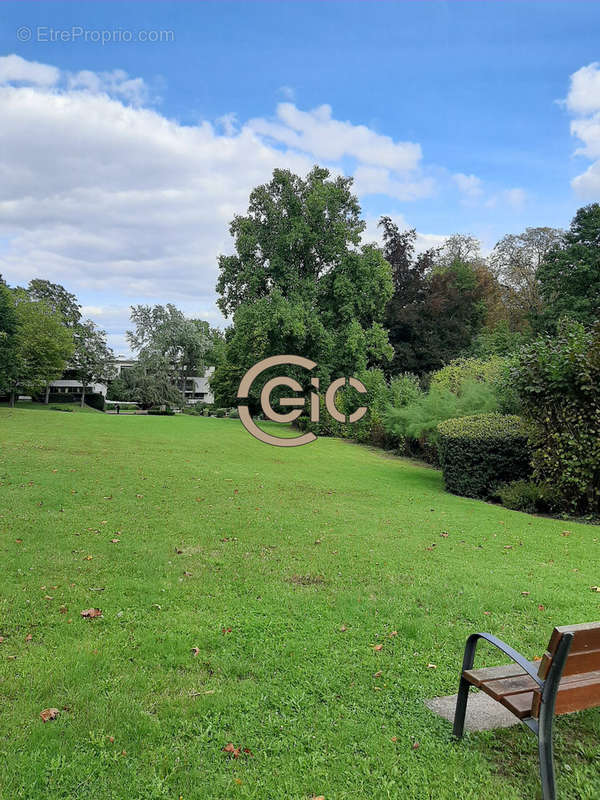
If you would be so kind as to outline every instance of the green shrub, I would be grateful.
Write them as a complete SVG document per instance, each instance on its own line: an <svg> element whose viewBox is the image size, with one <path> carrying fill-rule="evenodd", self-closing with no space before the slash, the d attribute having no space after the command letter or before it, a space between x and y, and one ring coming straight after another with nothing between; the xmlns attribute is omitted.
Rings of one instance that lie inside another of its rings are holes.
<svg viewBox="0 0 600 800"><path fill-rule="evenodd" d="M214 409L213 414L218 418L223 418L227 415L228 409L226 408L219 408L215 410Z"/></svg>
<svg viewBox="0 0 600 800"><path fill-rule="evenodd" d="M235 408L230 410L229 415L230 418L239 419L239 413L237 409L238 408Z"/></svg>
<svg viewBox="0 0 600 800"><path fill-rule="evenodd" d="M500 487L497 491L503 505L509 509L521 511L529 513L546 513L552 510L553 505L551 495L551 491L547 487L541 486L531 481L521 479L506 484Z"/></svg>
<svg viewBox="0 0 600 800"><path fill-rule="evenodd" d="M402 408L389 407L382 422L390 434L433 443L438 439L437 429L439 424L445 420L480 413L498 411L498 401L494 390L487 384L474 381L465 381L457 394L444 386L434 385L427 394L423 394L410 404Z"/></svg>
<svg viewBox="0 0 600 800"><path fill-rule="evenodd" d="M490 414L478 414L458 419L449 419L439 424L437 428L440 461L447 490L463 496L485 498L492 496L499 485L515 479L528 478L531 473L531 452L528 442L528 432L521 418L512 415Z"/></svg>
<svg viewBox="0 0 600 800"><path fill-rule="evenodd" d="M520 351L518 362L512 372L513 381L520 395L525 414L534 424L532 437L534 477L537 482L552 488L556 509L573 513L597 515L600 511L600 322L587 331L580 323L564 320L559 323L557 335L541 337Z"/></svg>
<svg viewBox="0 0 600 800"><path fill-rule="evenodd" d="M146 412L150 415L171 416L175 415L175 411L169 408L161 410L160 408L151 408Z"/></svg>
<svg viewBox="0 0 600 800"><path fill-rule="evenodd" d="M488 385L497 397L499 412L507 414L520 412L519 400L512 383L510 371L515 362L515 355L505 356L494 355L487 358L459 358L452 361L447 365L431 375L430 388L439 387L445 388L456 394L460 395L466 386L475 382Z"/></svg>
<svg viewBox="0 0 600 800"><path fill-rule="evenodd" d="M97 410L104 411L105 405L105 399L103 395L99 393L90 393L85 395L85 404Z"/></svg>

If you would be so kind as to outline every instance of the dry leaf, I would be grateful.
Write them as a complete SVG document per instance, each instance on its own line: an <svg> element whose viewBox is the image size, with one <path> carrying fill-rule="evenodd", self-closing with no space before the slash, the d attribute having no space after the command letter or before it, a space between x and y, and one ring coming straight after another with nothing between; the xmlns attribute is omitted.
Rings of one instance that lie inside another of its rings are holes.
<svg viewBox="0 0 600 800"><path fill-rule="evenodd" d="M415 750L419 748L420 744L419 742L414 742L412 746L412 749Z"/></svg>
<svg viewBox="0 0 600 800"><path fill-rule="evenodd" d="M346 625L343 624L340 628L339 630L342 632L345 632L347 629Z"/></svg>
<svg viewBox="0 0 600 800"><path fill-rule="evenodd" d="M391 738L392 743L393 742L397 742L397 737L395 736Z"/></svg>
<svg viewBox="0 0 600 800"><path fill-rule="evenodd" d="M25 641L28 642L32 640L33 638L32 634L28 634L25 638Z"/></svg>
<svg viewBox="0 0 600 800"><path fill-rule="evenodd" d="M522 590L521 595L525 597L530 595L530 592L528 591L523 591Z"/></svg>
<svg viewBox="0 0 600 800"><path fill-rule="evenodd" d="M48 721L56 719L60 712L59 709L53 708L49 708L43 710L40 714L41 719L44 723Z"/></svg>
<svg viewBox="0 0 600 800"><path fill-rule="evenodd" d="M378 678L382 676L382 670L378 671L373 675L374 678Z"/></svg>
<svg viewBox="0 0 600 800"><path fill-rule="evenodd" d="M102 616L102 610L95 608L91 608L82 611L80 616L87 618L94 618Z"/></svg>
<svg viewBox="0 0 600 800"><path fill-rule="evenodd" d="M539 605L538 606L538 610L542 611L545 610L545 606L541 604Z"/></svg>
<svg viewBox="0 0 600 800"><path fill-rule="evenodd" d="M198 647L194 647L191 651L194 657L198 656L200 652L200 650Z"/></svg>
<svg viewBox="0 0 600 800"><path fill-rule="evenodd" d="M66 606L62 605L59 609L59 613L64 614L66 614L68 610L68 609Z"/></svg>
<svg viewBox="0 0 600 800"><path fill-rule="evenodd" d="M113 736L109 736L107 737L110 743L114 743L115 739Z"/></svg>
<svg viewBox="0 0 600 800"><path fill-rule="evenodd" d="M600 586L593 586L589 588L591 588L591 591L596 592L600 592Z"/></svg>
<svg viewBox="0 0 600 800"><path fill-rule="evenodd" d="M440 533L440 536L444 538L448 538L449 534L448 532L444 531Z"/></svg>
<svg viewBox="0 0 600 800"><path fill-rule="evenodd" d="M118 538L113 538L112 540L111 538L111 543L119 543L120 539Z"/></svg>
<svg viewBox="0 0 600 800"><path fill-rule="evenodd" d="M0 636L0 643L4 642L4 637Z"/></svg>
<svg viewBox="0 0 600 800"><path fill-rule="evenodd" d="M398 632L396 631L392 631L389 635L390 637L394 637L398 635Z"/></svg>
<svg viewBox="0 0 600 800"><path fill-rule="evenodd" d="M240 754L240 748L236 748L232 743L228 743L223 749L223 752L230 754L234 758L239 758Z"/></svg>
<svg viewBox="0 0 600 800"><path fill-rule="evenodd" d="M431 669L436 669L437 667L437 665L432 663L428 663L427 667Z"/></svg>
<svg viewBox="0 0 600 800"><path fill-rule="evenodd" d="M222 634L224 635L232 632L232 628L231 627L225 628L223 626L222 630Z"/></svg>
<svg viewBox="0 0 600 800"><path fill-rule="evenodd" d="M381 651L383 648L383 644L376 644L373 649L376 651Z"/></svg>

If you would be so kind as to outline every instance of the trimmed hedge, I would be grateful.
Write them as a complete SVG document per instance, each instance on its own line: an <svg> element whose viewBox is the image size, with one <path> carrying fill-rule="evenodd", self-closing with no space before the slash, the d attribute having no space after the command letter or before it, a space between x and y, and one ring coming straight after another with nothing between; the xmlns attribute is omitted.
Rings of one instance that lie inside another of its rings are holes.
<svg viewBox="0 0 600 800"><path fill-rule="evenodd" d="M90 393L85 395L85 399L84 400L85 404L97 410L104 411L105 405L105 399L103 395L99 393Z"/></svg>
<svg viewBox="0 0 600 800"><path fill-rule="evenodd" d="M171 409L162 410L158 408L152 408L147 411L147 415L168 416L175 416L175 411Z"/></svg>
<svg viewBox="0 0 600 800"><path fill-rule="evenodd" d="M490 413L446 420L437 426L439 455L446 489L453 493L467 497L488 498L495 494L498 486L509 481L528 478L531 473L531 449L528 442L528 434L522 419L518 416Z"/></svg>

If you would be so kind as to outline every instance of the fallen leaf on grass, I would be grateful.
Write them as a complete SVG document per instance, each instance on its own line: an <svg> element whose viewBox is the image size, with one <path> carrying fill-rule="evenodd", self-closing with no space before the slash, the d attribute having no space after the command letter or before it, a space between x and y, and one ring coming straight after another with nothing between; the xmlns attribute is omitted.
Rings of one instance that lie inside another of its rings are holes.
<svg viewBox="0 0 600 800"><path fill-rule="evenodd" d="M0 643L4 642L4 637L0 636Z"/></svg>
<svg viewBox="0 0 600 800"><path fill-rule="evenodd" d="M340 628L339 630L342 632L346 632L347 628L346 625L343 624Z"/></svg>
<svg viewBox="0 0 600 800"><path fill-rule="evenodd" d="M449 534L448 532L444 531L440 533L440 536L444 538L448 538Z"/></svg>
<svg viewBox="0 0 600 800"><path fill-rule="evenodd" d="M436 669L437 667L437 665L432 663L428 663L427 667L431 669Z"/></svg>
<svg viewBox="0 0 600 800"><path fill-rule="evenodd" d="M600 586L593 586L589 588L591 588L591 591L596 592L600 592Z"/></svg>
<svg viewBox="0 0 600 800"><path fill-rule="evenodd" d="M81 616L85 618L94 618L102 616L102 611L97 608L91 608L82 611Z"/></svg>
<svg viewBox="0 0 600 800"><path fill-rule="evenodd" d="M41 719L45 723L48 721L56 719L60 712L59 709L53 708L49 708L43 710L40 714Z"/></svg>
<svg viewBox="0 0 600 800"><path fill-rule="evenodd" d="M378 671L373 675L374 678L378 678L382 676L382 670Z"/></svg>
<svg viewBox="0 0 600 800"><path fill-rule="evenodd" d="M538 610L543 611L545 610L545 606L541 604L539 605L538 606Z"/></svg>
<svg viewBox="0 0 600 800"><path fill-rule="evenodd" d="M200 652L200 650L198 647L194 647L191 651L194 657L198 656Z"/></svg>
<svg viewBox="0 0 600 800"><path fill-rule="evenodd" d="M396 631L392 631L389 635L390 637L394 637L398 635L398 632Z"/></svg>
<svg viewBox="0 0 600 800"><path fill-rule="evenodd" d="M28 634L25 638L25 641L28 642L32 640L33 638L32 634Z"/></svg>
<svg viewBox="0 0 600 800"><path fill-rule="evenodd" d="M183 552L184 551L176 547L175 548L175 553L178 554L182 554Z"/></svg>
<svg viewBox="0 0 600 800"><path fill-rule="evenodd" d="M415 750L419 748L420 744L419 742L414 742L412 746L412 749Z"/></svg>
<svg viewBox="0 0 600 800"><path fill-rule="evenodd" d="M111 543L119 543L120 539L118 538L113 538L112 540L111 538Z"/></svg>
<svg viewBox="0 0 600 800"><path fill-rule="evenodd" d="M392 742L397 742L397 737L395 736L390 738Z"/></svg>
<svg viewBox="0 0 600 800"><path fill-rule="evenodd" d="M383 648L383 644L378 644L373 647L373 649L376 651L381 651Z"/></svg>
<svg viewBox="0 0 600 800"><path fill-rule="evenodd" d="M222 634L224 635L232 632L232 628L230 627L227 628L223 627L222 630Z"/></svg>
<svg viewBox="0 0 600 800"><path fill-rule="evenodd" d="M223 749L223 752L230 754L235 759L239 758L241 750L239 747L237 749L232 743L228 743Z"/></svg>
<svg viewBox="0 0 600 800"><path fill-rule="evenodd" d="M530 592L528 591L523 591L522 590L521 595L525 597L530 595Z"/></svg>

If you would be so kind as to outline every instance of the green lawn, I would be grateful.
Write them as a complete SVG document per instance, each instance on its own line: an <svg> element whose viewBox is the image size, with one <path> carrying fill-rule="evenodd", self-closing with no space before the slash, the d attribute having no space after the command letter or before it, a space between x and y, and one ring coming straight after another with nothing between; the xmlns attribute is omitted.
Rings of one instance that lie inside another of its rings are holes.
<svg viewBox="0 0 600 800"><path fill-rule="evenodd" d="M599 528L528 516L444 493L439 472L340 440L321 439L307 447L279 449L255 441L237 421L188 417L112 416L0 408L0 744L0 798L92 798L99 800L212 799L303 800L322 795L328 800L534 798L538 794L536 742L524 728L467 736L459 745L451 742L450 725L425 709L423 698L454 693L466 634L488 629L532 657L542 653L553 625L600 619L599 598L589 587L600 584ZM557 761L560 798L599 798L600 709L558 720ZM62 710L57 720L44 724L38 715L49 706ZM235 760L222 750L229 743L252 751ZM84 620L81 610L100 607L103 617ZM489 664L500 662L494 652L481 649Z"/></svg>

